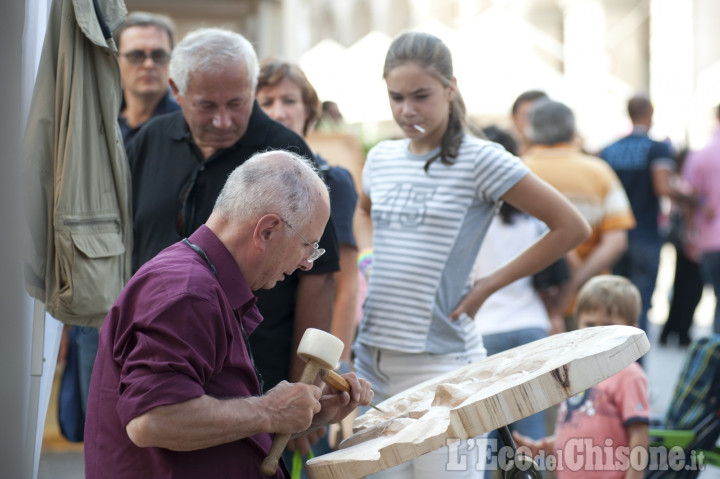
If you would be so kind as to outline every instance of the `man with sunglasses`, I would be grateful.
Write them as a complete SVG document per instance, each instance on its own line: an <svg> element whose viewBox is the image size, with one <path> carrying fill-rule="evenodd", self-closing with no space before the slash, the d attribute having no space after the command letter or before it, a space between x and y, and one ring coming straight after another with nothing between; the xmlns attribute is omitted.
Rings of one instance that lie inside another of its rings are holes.
<svg viewBox="0 0 720 479"><path fill-rule="evenodd" d="M171 95L168 85L169 73L169 63L174 42L174 24L167 16L143 12L133 12L127 16L126 21L113 32L118 49L118 62L120 69L123 92L123 101L118 119L125 146L147 121L156 116L178 110L179 106Z"/></svg>

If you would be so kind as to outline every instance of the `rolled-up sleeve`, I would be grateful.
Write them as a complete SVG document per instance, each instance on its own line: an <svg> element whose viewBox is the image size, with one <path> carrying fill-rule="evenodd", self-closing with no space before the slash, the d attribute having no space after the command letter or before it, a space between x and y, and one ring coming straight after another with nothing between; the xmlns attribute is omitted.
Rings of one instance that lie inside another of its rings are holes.
<svg viewBox="0 0 720 479"><path fill-rule="evenodd" d="M204 385L210 379L220 360L226 353L222 350L227 338L220 311L204 298L186 296L180 301L165 303L162 310L141 312L141 320L133 322L114 347L114 360L121 365L117 413L125 426L131 420L158 406L184 402L205 395Z"/></svg>

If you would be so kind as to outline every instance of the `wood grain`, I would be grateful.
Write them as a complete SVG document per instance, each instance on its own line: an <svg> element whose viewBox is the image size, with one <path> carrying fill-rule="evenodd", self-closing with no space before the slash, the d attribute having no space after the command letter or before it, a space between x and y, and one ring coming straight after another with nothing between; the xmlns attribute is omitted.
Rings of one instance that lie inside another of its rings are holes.
<svg viewBox="0 0 720 479"><path fill-rule="evenodd" d="M385 414L372 410L357 418L354 424L355 434L342 443L340 450L313 459L307 462L308 475L314 479L350 479L381 471L461 439L478 436L550 407L606 379L638 359L649 350L649 342L643 330L627 326L604 326L579 330L552 336L497 354L415 386L378 404Z"/></svg>

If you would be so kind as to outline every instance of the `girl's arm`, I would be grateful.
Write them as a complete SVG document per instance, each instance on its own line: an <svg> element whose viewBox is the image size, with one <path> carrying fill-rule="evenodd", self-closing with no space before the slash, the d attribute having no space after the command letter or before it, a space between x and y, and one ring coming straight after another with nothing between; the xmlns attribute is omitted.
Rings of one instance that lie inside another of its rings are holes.
<svg viewBox="0 0 720 479"><path fill-rule="evenodd" d="M340 271L334 272L336 287L331 334L343 340L345 347L341 356L340 360L351 364L351 348L355 337L356 329L357 302L358 290L358 252L355 246L341 242L340 247Z"/></svg>
<svg viewBox="0 0 720 479"><path fill-rule="evenodd" d="M353 229L355 236L357 246L359 253L367 249L372 248L372 243L373 227L371 217L371 200L364 191L360 191L357 205L353 221Z"/></svg>
<svg viewBox="0 0 720 479"><path fill-rule="evenodd" d="M478 279L469 293L462 300L449 317L453 320L459 318L462 313L466 313L469 317L474 318L476 312L490 294L520 278L533 274L548 266L588 238L590 234L590 226L575 207L559 192L530 172L503 196L503 200L532 216L536 217L547 225L549 230L546 234L513 260L486 277Z"/></svg>

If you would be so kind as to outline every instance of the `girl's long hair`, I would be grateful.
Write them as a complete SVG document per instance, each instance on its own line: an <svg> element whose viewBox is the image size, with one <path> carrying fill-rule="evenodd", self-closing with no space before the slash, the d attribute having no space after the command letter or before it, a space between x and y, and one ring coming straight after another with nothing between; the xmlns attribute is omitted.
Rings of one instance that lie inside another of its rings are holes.
<svg viewBox="0 0 720 479"><path fill-rule="evenodd" d="M449 49L440 39L430 34L421 32L405 32L396 37L390 47L386 56L382 77L386 79L391 70L407 62L412 62L426 69L438 78L444 86L448 87L453 77L452 57ZM466 108L460 92L457 90L455 97L451 102L450 106L448 126L441 140L440 152L428 160L423 168L428 171L430 165L439 158L445 165L452 165L457 157L466 129Z"/></svg>

